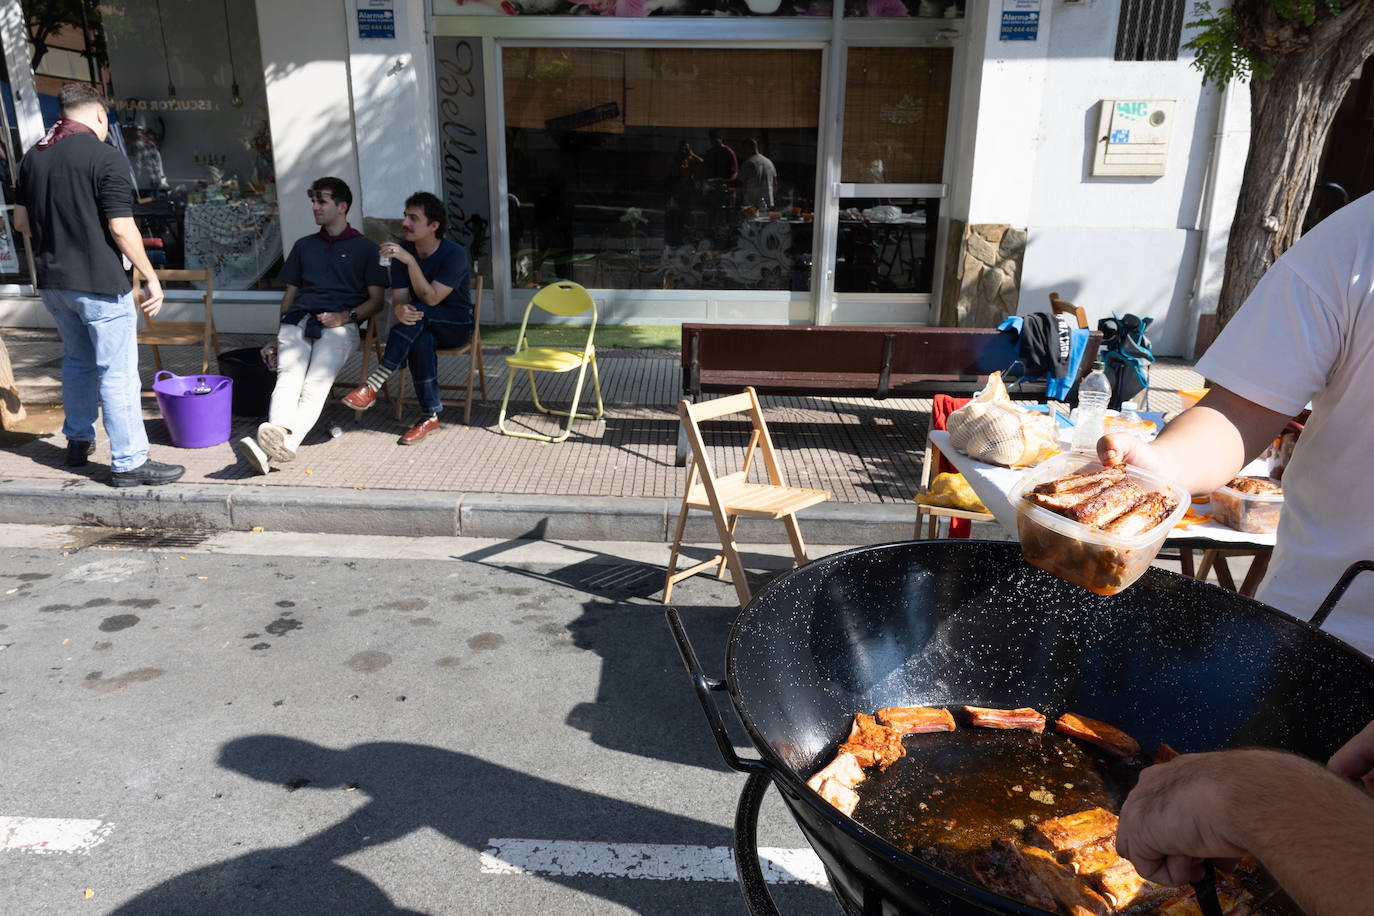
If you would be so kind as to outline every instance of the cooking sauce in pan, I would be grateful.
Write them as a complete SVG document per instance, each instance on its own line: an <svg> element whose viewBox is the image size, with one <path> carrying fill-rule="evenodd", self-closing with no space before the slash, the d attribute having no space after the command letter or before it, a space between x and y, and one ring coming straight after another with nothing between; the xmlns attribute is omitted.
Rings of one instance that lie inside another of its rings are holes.
<svg viewBox="0 0 1374 916"><path fill-rule="evenodd" d="M1085 749L1080 743L1058 734L961 726L954 731L908 736L904 741L908 753L882 772L870 767L857 790L860 801L852 817L897 845L912 852L935 848L964 852L987 848L994 839L1010 837L1041 820L1100 806L1118 812L1140 769Z"/></svg>
<svg viewBox="0 0 1374 916"><path fill-rule="evenodd" d="M1136 781L1145 760L1126 762L1053 731L1053 715L1045 733L970 727L961 723L954 731L905 736L906 755L881 772L876 766L865 769L866 778L856 789L860 800L851 817L894 845L962 879L979 884L970 867L975 853L989 847L995 839L1015 838L1039 821L1100 806L1117 813ZM1255 912L1269 916L1301 916L1301 912L1262 869L1242 876L1242 883L1260 905Z"/></svg>

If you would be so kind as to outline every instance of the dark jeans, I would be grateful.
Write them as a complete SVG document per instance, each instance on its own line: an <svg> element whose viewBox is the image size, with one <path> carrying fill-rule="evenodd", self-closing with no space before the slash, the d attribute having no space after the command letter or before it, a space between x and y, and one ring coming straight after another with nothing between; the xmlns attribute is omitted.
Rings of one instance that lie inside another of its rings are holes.
<svg viewBox="0 0 1374 916"><path fill-rule="evenodd" d="M413 325L396 324L389 332L380 364L393 370L399 369L407 360L418 402L423 413L436 415L442 408L438 378L437 349L463 346L471 337L474 326L422 320Z"/></svg>

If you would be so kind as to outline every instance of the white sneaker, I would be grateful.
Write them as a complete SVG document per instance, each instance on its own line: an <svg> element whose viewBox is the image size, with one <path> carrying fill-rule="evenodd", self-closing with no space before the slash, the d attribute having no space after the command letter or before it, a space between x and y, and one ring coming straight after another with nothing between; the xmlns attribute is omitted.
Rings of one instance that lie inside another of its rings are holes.
<svg viewBox="0 0 1374 916"><path fill-rule="evenodd" d="M270 466L268 456L258 445L253 437L243 437L237 442L239 454L260 474L269 474Z"/></svg>
<svg viewBox="0 0 1374 916"><path fill-rule="evenodd" d="M272 460L281 463L287 463L293 461L296 456L295 450L289 447L286 442L286 432L283 428L266 421L259 426L256 437L256 443Z"/></svg>

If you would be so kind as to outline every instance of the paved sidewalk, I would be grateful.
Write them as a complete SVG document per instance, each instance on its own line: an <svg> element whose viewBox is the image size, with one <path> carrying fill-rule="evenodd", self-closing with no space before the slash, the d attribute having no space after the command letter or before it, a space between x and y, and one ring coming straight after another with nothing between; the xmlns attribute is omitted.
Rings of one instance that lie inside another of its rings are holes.
<svg viewBox="0 0 1374 916"><path fill-rule="evenodd" d="M416 419L413 397L401 422L385 399L356 421L352 411L333 400L291 463L263 477L238 457L230 443L255 431L258 421L235 417L231 442L195 451L173 448L151 393L144 402L154 458L186 465L186 476L178 486L117 491L104 485L110 457L102 428L97 428L97 450L83 474L64 469L60 411L35 417L35 433L0 437L0 521L38 521L60 503L60 516L104 523L248 528L259 522L273 530L368 531L392 508L407 508L414 527L391 510L385 533L444 534L449 516L457 534L465 515L476 536L644 537L664 540L681 495L685 472L675 464L680 373L676 351L598 350L606 414L601 421L577 421L567 442L551 444L500 435L495 425L507 375L501 350L488 347L486 353L487 403L474 402L471 426L461 425L461 397L449 398L440 430L416 446L401 446L398 437ZM764 398L771 433L789 482L831 490L832 502L808 511L804 531L816 543L868 543L910 535L931 402L926 399ZM61 345L52 331L4 329L3 334L27 408L60 401ZM1151 407L1169 412L1179 407L1176 390L1201 384L1188 363L1161 360L1153 369ZM546 432L558 427L533 410L525 378L516 377L509 413L519 427ZM180 375L199 371L198 353L190 348L163 348L165 366ZM546 403L567 403L573 378L561 377L540 395ZM221 335L222 351L262 344L266 335ZM440 359L445 383L466 374L466 358ZM340 396L360 375L357 354L341 373ZM148 348L141 348L141 374L149 386L155 370ZM744 441L720 447L742 454ZM505 511L506 523L493 524L494 514ZM815 530L828 519L841 527ZM332 425L344 430L339 438L329 436Z"/></svg>

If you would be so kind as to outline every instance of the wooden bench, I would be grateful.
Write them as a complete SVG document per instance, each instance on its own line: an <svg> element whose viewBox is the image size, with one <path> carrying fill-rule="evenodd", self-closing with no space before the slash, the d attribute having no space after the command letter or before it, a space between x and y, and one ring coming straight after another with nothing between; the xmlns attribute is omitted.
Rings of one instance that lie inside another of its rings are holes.
<svg viewBox="0 0 1374 916"><path fill-rule="evenodd" d="M682 324L681 364L684 396L696 402L704 392L736 392L749 385L761 393L789 395L865 396L880 400L890 396L929 397L939 392L964 397L982 388L990 372L1009 370L1018 359L1018 344L1015 336L992 328L801 326ZM1012 398L1044 400L1047 385L1041 380L1008 383ZM1079 366L1079 379L1087 374L1098 354L1102 333L1092 331Z"/></svg>
<svg viewBox="0 0 1374 916"><path fill-rule="evenodd" d="M938 393L967 397L983 387L990 372L1009 370L1019 357L1017 337L991 328L806 326L682 324L681 356L683 396L695 403L703 393L734 393L750 385L760 393L803 396L930 397ZM1015 382L1015 370L1008 390L1013 398L1043 401L1047 395L1044 380ZM1079 366L1078 379L1086 375L1098 355L1102 333L1092 330ZM681 467L686 457L686 439L680 432L676 463Z"/></svg>

